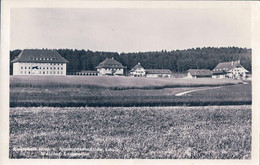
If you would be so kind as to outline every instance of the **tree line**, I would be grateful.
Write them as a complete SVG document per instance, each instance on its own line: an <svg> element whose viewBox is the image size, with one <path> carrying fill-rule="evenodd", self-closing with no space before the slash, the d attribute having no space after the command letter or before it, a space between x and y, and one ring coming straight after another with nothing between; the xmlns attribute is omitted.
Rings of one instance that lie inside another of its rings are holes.
<svg viewBox="0 0 260 165"><path fill-rule="evenodd" d="M189 69L214 69L218 63L222 62L226 62L240 60L242 65L251 72L252 68L251 67L251 55L252 51L251 49L235 47L222 47L218 48L212 47L205 47L203 48L195 48L182 50L178 50L166 51L167 50L148 52L121 53L113 52L108 52L98 51L70 49L56 49L59 54L70 62L67 67L67 72L70 72L84 70L96 70L95 67L105 59L114 57L115 60L119 61L123 65L127 67L127 71L134 67L139 61L143 67L147 69L169 69L174 72L185 73ZM14 50L10 52L10 61L12 60L20 54L21 50ZM12 65L10 65L10 74L12 74Z"/></svg>

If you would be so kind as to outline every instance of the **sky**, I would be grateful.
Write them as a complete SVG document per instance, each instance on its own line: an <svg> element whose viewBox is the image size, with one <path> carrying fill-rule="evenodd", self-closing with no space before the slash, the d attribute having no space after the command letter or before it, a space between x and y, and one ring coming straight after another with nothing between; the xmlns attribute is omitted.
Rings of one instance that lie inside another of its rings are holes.
<svg viewBox="0 0 260 165"><path fill-rule="evenodd" d="M15 8L11 10L11 31L10 38L11 50L17 49L42 48L57 49L61 48L80 49L99 51L128 52L158 51L165 50L169 51L179 49L185 49L197 47L221 47L234 46L251 48L251 19L250 10L241 8L221 8L199 9L190 8L176 9L145 9L129 8L125 9L113 8L83 8L79 9L67 8Z"/></svg>

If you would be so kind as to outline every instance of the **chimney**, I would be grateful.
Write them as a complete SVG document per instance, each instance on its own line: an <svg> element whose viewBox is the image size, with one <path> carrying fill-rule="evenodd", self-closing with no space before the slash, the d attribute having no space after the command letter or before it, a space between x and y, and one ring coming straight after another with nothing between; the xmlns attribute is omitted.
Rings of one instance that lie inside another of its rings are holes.
<svg viewBox="0 0 260 165"><path fill-rule="evenodd" d="M233 67L234 63L232 60L232 65Z"/></svg>
<svg viewBox="0 0 260 165"><path fill-rule="evenodd" d="M238 61L238 64L240 64L240 58Z"/></svg>
<svg viewBox="0 0 260 165"><path fill-rule="evenodd" d="M140 65L140 62L138 62L138 65Z"/></svg>
<svg viewBox="0 0 260 165"><path fill-rule="evenodd" d="M114 59L114 57L111 58Z"/></svg>

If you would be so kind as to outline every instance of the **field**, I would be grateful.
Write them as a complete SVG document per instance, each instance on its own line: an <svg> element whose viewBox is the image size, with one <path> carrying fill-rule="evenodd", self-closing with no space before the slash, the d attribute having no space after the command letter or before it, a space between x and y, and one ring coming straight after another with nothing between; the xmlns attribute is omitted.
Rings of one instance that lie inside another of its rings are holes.
<svg viewBox="0 0 260 165"><path fill-rule="evenodd" d="M10 81L10 106L13 107L21 106L25 107L38 106L65 107L106 106L125 106L129 107L134 106L166 106L187 105L191 106L214 105L238 105L251 104L251 83L243 84L238 80L195 79L176 79L172 78L168 79L156 78L158 79L150 78L111 77L104 77L62 76L57 78L49 76L30 77L22 76L11 76ZM222 88L199 91L183 96L175 96L177 93L194 89L200 89L219 86Z"/></svg>
<svg viewBox="0 0 260 165"><path fill-rule="evenodd" d="M165 158L178 159L250 159L251 155L251 106L247 105L241 106L217 106L195 107L96 107L68 108L38 107L20 108L18 107L10 109L10 158L89 158L93 159L110 158L119 158L123 159L132 158L140 158L161 159Z"/></svg>

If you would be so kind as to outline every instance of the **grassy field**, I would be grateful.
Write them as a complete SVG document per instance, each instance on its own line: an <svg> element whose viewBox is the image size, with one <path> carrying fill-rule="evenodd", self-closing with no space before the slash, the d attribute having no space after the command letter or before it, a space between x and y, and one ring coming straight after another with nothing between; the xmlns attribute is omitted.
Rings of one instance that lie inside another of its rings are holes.
<svg viewBox="0 0 260 165"><path fill-rule="evenodd" d="M107 88L116 90L133 89L160 89L169 87L173 88L174 87L192 87L213 86L228 85L237 84L242 81L238 80L220 79L211 79L207 78L201 79L196 79L172 78L147 78L143 77L137 78L133 77L99 76L89 76L91 77L85 76L10 76L10 87L39 87L44 88L48 87L59 88L66 88L70 87L75 88Z"/></svg>
<svg viewBox="0 0 260 165"><path fill-rule="evenodd" d="M157 78L142 78L120 77L86 77L80 76L76 77L70 76L67 77L63 76L56 78L48 76L31 77L21 76L12 76L10 79L10 107L25 106L23 107L38 106L67 107L96 106L164 106L187 105L193 106L210 105L236 105L251 104L251 83L247 84L240 84L241 81L229 80L225 79L221 80L209 79L176 79L172 78L168 79ZM184 91L209 87L213 87L214 86L224 86L218 89L212 89L199 92L195 92L187 95L177 97L175 94Z"/></svg>
<svg viewBox="0 0 260 165"><path fill-rule="evenodd" d="M173 159L250 159L251 155L251 106L247 105L243 106L220 106L192 107L112 107L58 108L42 107L18 108L10 108L10 158L89 158L93 159L110 158L120 158L124 159L128 158Z"/></svg>

